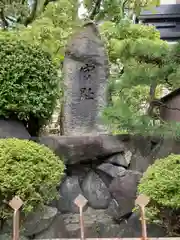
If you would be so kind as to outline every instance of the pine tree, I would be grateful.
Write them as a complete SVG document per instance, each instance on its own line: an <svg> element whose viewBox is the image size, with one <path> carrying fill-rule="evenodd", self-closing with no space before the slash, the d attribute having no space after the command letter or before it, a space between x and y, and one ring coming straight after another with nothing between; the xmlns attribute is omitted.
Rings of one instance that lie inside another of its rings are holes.
<svg viewBox="0 0 180 240"><path fill-rule="evenodd" d="M102 25L102 32L106 40L112 69L116 69L114 75L111 73L110 86L110 98L111 102L104 112L105 120L115 132L124 132L140 134L159 134L163 135L168 133L177 135L177 124L163 122L159 114L160 98L163 88L165 88L171 91L177 87L179 82L179 66L178 53L180 48L179 44L170 47L167 42L160 40L159 32L154 27L146 26L139 24L133 24L129 21L123 20L118 24L107 22Z"/></svg>

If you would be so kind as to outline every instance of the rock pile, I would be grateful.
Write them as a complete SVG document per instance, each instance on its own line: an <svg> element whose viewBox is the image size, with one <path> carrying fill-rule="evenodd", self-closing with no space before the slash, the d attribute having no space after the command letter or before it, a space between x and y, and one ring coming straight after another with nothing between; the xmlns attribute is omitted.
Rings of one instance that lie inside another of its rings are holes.
<svg viewBox="0 0 180 240"><path fill-rule="evenodd" d="M170 141L171 146L165 147L167 140L145 139L141 137L101 135L97 136L64 137L56 136L47 136L31 139L22 124L11 121L8 122L4 121L0 121L1 138L8 137L13 137L30 139L45 145L51 149L59 156L64 159L66 166L66 173L62 182L58 187L60 198L45 207L44 211L38 210L30 215L23 224L22 233L23 239L27 238L34 239L69 238L80 238L79 215L77 207L74 203L74 199L81 193L88 201L88 205L84 210L85 232L87 237L141 237L141 230L139 216L132 212L137 192L137 185L143 173L149 165L153 163L156 158L168 155L169 151L178 153L179 143ZM148 227L148 237L161 237L166 236L166 232L158 226L150 224ZM7 222L0 231L2 239L8 234L12 232L12 222ZM6 128L7 123L12 126Z"/></svg>

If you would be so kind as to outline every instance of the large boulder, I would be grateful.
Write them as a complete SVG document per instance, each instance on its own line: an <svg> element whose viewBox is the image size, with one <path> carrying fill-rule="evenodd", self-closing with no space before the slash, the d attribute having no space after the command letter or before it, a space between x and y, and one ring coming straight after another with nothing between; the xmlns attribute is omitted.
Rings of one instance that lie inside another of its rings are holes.
<svg viewBox="0 0 180 240"><path fill-rule="evenodd" d="M137 186L142 175L138 172L132 171L127 170L124 176L114 178L109 187L109 190L112 195L116 201L116 204L113 205L117 208L115 209L116 213L118 210L118 216L120 220L123 216L124 216L132 212L132 210L134 207L134 203L136 198Z"/></svg>
<svg viewBox="0 0 180 240"><path fill-rule="evenodd" d="M75 205L74 201L76 197L80 194L83 195L77 176L73 176L71 177L67 177L62 183L59 190L60 194L60 197L58 201L57 202L57 207L59 211L63 213L68 212L74 213L79 212L79 208Z"/></svg>
<svg viewBox="0 0 180 240"><path fill-rule="evenodd" d="M122 153L112 155L112 156L107 159L106 162L111 163L117 166L122 166L127 168L129 165L131 161L132 155L131 151L127 151Z"/></svg>
<svg viewBox="0 0 180 240"><path fill-rule="evenodd" d="M30 136L28 132L22 122L13 120L8 120L0 119L0 138L13 138L26 139L30 139Z"/></svg>
<svg viewBox="0 0 180 240"><path fill-rule="evenodd" d="M89 205L95 209L103 209L107 208L111 198L109 191L107 187L103 181L95 172L92 171L88 173L82 184L82 188L84 195L88 201Z"/></svg>
<svg viewBox="0 0 180 240"><path fill-rule="evenodd" d="M106 135L100 135L98 136L70 136L72 137L64 136L43 136L35 140L38 142L45 145L54 151L57 155L61 157L63 156L64 158L65 163L70 165L85 161L92 160L97 160L98 158L103 159L116 153L121 153L125 151L124 145L122 141L119 141L117 137L116 136Z"/></svg>
<svg viewBox="0 0 180 240"><path fill-rule="evenodd" d="M125 238L141 238L142 236L142 228L140 218L140 214L138 213L133 213L130 218L126 221L123 221L120 225L120 237ZM165 229L160 226L153 223L149 223L148 225L147 223L147 236L151 238L156 238L167 237L167 233L166 233Z"/></svg>
<svg viewBox="0 0 180 240"><path fill-rule="evenodd" d="M118 176L124 176L125 174L126 169L122 167L113 165L113 164L108 163L104 163L100 165L96 168L103 172L112 177L113 178L117 177Z"/></svg>
<svg viewBox="0 0 180 240"><path fill-rule="evenodd" d="M40 233L48 228L50 228L49 227L57 215L58 212L56 208L45 206L44 209L40 209L29 215L26 219L23 225L23 234L28 237Z"/></svg>
<svg viewBox="0 0 180 240"><path fill-rule="evenodd" d="M60 213L59 212L52 222L48 228L36 235L35 234L35 239L51 239L68 238L69 236L69 234L67 230L64 222Z"/></svg>

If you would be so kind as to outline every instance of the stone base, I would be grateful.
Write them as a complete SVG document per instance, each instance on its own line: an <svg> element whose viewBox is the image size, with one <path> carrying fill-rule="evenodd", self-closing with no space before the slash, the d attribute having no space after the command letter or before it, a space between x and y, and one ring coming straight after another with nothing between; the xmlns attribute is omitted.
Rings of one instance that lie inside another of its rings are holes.
<svg viewBox="0 0 180 240"><path fill-rule="evenodd" d="M60 196L59 200L53 202L48 206L46 206L46 211L42 212L37 211L30 216L28 218L24 224L24 230L21 235L33 239L74 238L80 238L79 210L74 203L75 198L80 194L84 196L89 202L84 209L85 238L110 238L141 237L141 226L138 214L133 214L134 202L137 196L136 189L142 174L147 168L151 164L155 161L156 156L164 156L174 152L178 154L180 143L171 141L167 152L163 146L167 141L156 140L137 136L132 137L127 135L112 136L110 135L100 135L98 136L46 136L35 139L39 143L44 144L54 151L60 158L64 159L66 166L66 174L58 189ZM148 227L148 237L162 237L166 236L165 230L156 225L150 224ZM3 230L0 234L12 231L12 223L10 227Z"/></svg>

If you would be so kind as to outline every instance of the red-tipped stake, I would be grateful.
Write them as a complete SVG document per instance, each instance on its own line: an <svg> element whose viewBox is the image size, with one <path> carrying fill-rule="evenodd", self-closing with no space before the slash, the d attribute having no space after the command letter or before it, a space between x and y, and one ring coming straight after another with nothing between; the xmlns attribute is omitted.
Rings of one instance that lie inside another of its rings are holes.
<svg viewBox="0 0 180 240"><path fill-rule="evenodd" d="M19 240L19 221L20 221L19 217L20 213L19 215L19 210L23 204L23 202L19 197L15 196L9 203L9 206L14 210L13 221L13 240Z"/></svg>
<svg viewBox="0 0 180 240"><path fill-rule="evenodd" d="M83 196L80 194L78 196L74 201L75 204L79 207L80 217L80 222L81 236L81 240L84 240L85 238L84 232L84 228L83 213L83 207L87 204L88 200Z"/></svg>
<svg viewBox="0 0 180 240"><path fill-rule="evenodd" d="M148 197L144 195L139 195L136 200L135 203L137 205L140 207L141 218L142 232L142 240L147 240L147 228L146 224L145 211L145 207L149 202L149 197Z"/></svg>

